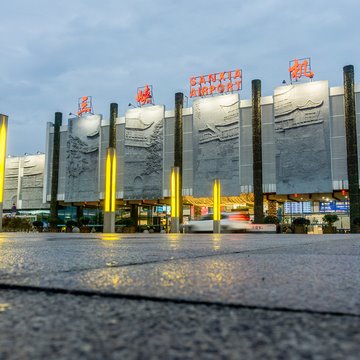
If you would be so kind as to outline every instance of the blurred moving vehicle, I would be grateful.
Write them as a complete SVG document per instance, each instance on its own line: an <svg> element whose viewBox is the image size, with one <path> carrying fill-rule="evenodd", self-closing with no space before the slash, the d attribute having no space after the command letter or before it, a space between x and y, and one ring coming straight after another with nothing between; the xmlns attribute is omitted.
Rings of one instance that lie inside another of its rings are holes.
<svg viewBox="0 0 360 360"><path fill-rule="evenodd" d="M221 221L220 219L221 232L245 232L251 228L251 223L249 214L233 212L228 213L221 213ZM182 224L180 228L181 232L191 233L192 232L213 232L213 214L208 214L203 216L199 219L190 221L186 224Z"/></svg>

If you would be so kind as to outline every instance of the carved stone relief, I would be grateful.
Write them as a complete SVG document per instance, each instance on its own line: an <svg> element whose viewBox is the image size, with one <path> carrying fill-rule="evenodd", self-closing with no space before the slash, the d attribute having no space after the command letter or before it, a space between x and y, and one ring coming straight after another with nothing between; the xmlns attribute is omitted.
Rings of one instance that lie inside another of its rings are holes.
<svg viewBox="0 0 360 360"><path fill-rule="evenodd" d="M94 201L98 200L98 167L99 137L100 123L101 119L100 115L86 115L79 118L69 119L67 143L66 172L65 200L70 202L79 201Z"/></svg>
<svg viewBox="0 0 360 360"><path fill-rule="evenodd" d="M235 196L239 194L239 122L240 118L239 105L239 98L238 94L227 95L200 99L193 102L193 113L194 131L193 135L194 143L194 184L193 195L199 197L212 196L212 181L217 178L221 180L223 196Z"/></svg>
<svg viewBox="0 0 360 360"><path fill-rule="evenodd" d="M124 199L153 199L162 198L162 181L163 159L163 136L164 106L152 106L143 108L131 109L126 114L125 139Z"/></svg>
<svg viewBox="0 0 360 360"><path fill-rule="evenodd" d="M328 192L332 189L331 177L329 129L329 110L328 87L327 81L314 82L280 87L275 89L274 100L275 131L276 149L276 165L277 193L282 194L303 193Z"/></svg>

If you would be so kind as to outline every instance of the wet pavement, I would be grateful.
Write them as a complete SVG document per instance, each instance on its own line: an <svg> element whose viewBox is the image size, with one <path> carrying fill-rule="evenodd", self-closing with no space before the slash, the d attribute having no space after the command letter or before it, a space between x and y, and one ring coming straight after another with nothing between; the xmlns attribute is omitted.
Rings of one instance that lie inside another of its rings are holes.
<svg viewBox="0 0 360 360"><path fill-rule="evenodd" d="M17 234L1 233L0 238L0 359L194 359L359 359L360 349L360 235L226 234L222 235L110 234Z"/></svg>

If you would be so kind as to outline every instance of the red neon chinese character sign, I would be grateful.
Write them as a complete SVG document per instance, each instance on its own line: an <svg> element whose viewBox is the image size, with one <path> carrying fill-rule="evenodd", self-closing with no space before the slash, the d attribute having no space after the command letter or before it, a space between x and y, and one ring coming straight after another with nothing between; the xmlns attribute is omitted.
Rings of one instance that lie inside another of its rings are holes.
<svg viewBox="0 0 360 360"><path fill-rule="evenodd" d="M92 104L92 100L91 96L84 96L80 98L79 97L78 106L78 110L77 114L80 118L81 114L88 113L92 114L93 113Z"/></svg>
<svg viewBox="0 0 360 360"><path fill-rule="evenodd" d="M298 59L295 59L289 62L290 67L288 69L290 73L290 81L292 82L293 80L297 81L302 77L304 76L311 79L315 76L311 69L311 62L310 58L303 58L305 59L300 59L300 63Z"/></svg>
<svg viewBox="0 0 360 360"><path fill-rule="evenodd" d="M231 93L234 91L240 91L242 88L242 70L238 69L235 70L198 76L190 77L190 98L195 97L227 93Z"/></svg>
<svg viewBox="0 0 360 360"><path fill-rule="evenodd" d="M136 99L137 102L139 106L142 106L146 104L153 104L153 95L152 86L146 85L145 86L145 87L138 88Z"/></svg>

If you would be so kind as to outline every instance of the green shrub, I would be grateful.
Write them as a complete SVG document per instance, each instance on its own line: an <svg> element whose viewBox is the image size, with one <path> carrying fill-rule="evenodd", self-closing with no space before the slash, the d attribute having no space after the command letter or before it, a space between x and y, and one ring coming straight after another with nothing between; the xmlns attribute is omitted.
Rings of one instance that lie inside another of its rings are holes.
<svg viewBox="0 0 360 360"><path fill-rule="evenodd" d="M77 226L77 222L73 220L68 220L66 223L66 227L68 228L72 228L76 226Z"/></svg>
<svg viewBox="0 0 360 360"><path fill-rule="evenodd" d="M328 214L324 215L322 219L328 226L332 226L335 222L339 220L339 219L338 215L334 214Z"/></svg>
<svg viewBox="0 0 360 360"><path fill-rule="evenodd" d="M116 225L121 225L129 227L135 225L135 221L131 218L125 218L121 219L117 221L116 220Z"/></svg>
<svg viewBox="0 0 360 360"><path fill-rule="evenodd" d="M32 225L29 220L30 219L13 216L9 217L4 217L3 220L3 230L6 231L16 232L19 231L31 231L32 229Z"/></svg>
<svg viewBox="0 0 360 360"><path fill-rule="evenodd" d="M81 218L80 220L80 224L85 226L89 225L90 221L90 219L88 218Z"/></svg>
<svg viewBox="0 0 360 360"><path fill-rule="evenodd" d="M279 219L275 216L274 216L269 215L264 217L264 224L276 224L280 223Z"/></svg>
<svg viewBox="0 0 360 360"><path fill-rule="evenodd" d="M303 217L297 217L299 218L295 218L292 223L294 225L310 225L310 220L307 219Z"/></svg>

